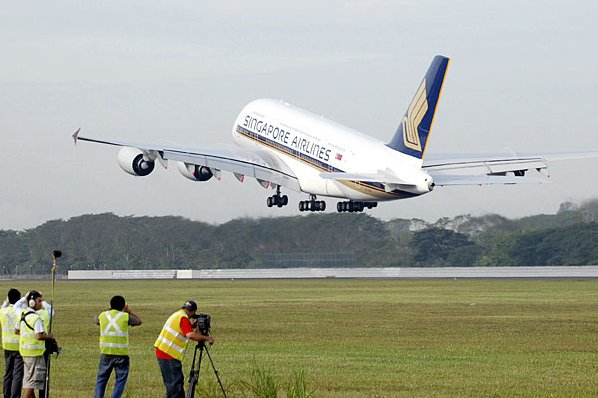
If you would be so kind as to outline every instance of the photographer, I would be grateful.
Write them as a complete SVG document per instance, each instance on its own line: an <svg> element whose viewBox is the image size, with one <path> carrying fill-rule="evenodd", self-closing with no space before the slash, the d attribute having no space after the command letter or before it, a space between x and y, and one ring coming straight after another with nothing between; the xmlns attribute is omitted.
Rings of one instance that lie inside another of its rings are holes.
<svg viewBox="0 0 598 398"><path fill-rule="evenodd" d="M112 398L120 398L123 394L128 377L130 365L129 352L129 326L133 327L141 325L141 320L128 306L123 296L118 295L112 297L110 301L110 309L101 313L94 318L94 323L100 326L100 359L95 388L95 398L103 398L105 394L106 386L112 372L114 370L116 379L112 395Z"/></svg>
<svg viewBox="0 0 598 398"><path fill-rule="evenodd" d="M167 398L185 398L184 387L184 378L182 368L182 360L189 340L214 344L214 339L208 335L204 335L192 325L191 318L195 318L197 310L197 305L194 301L190 300L184 303L182 308L171 315L164 324L163 328L154 345L156 348L156 355L166 389L167 394Z"/></svg>

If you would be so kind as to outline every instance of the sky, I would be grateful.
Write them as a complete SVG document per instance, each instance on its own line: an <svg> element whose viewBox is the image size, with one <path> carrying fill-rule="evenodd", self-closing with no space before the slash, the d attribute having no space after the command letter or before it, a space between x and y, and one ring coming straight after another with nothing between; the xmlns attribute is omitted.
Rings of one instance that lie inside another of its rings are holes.
<svg viewBox="0 0 598 398"><path fill-rule="evenodd" d="M118 148L81 142L76 148L70 136L79 127L85 136L153 142L160 141L195 147L232 144L231 127L240 109L251 100L264 97L277 98L389 142L434 55L441 54L452 58L426 153L598 150L598 54L595 43L598 34L598 3L594 1L425 1L345 0L288 2L282 1L55 1L6 2L0 9L0 136L4 167L0 168L0 229L26 230L53 219L66 219L83 214L110 212L123 216L177 216L217 224L239 217L273 217L299 214L296 203L308 195L285 190L291 203L283 208L266 208L266 198L273 194L248 178L242 185L230 174L224 174L222 180L196 184L180 175L175 167L157 169L149 176L137 179L121 171L116 160ZM367 212L380 219L419 218L429 221L464 214L479 215L495 213L512 218L557 211L563 201L578 203L598 197L597 158L551 164L551 185L443 187L419 198L385 203ZM337 200L328 198L328 211L335 211Z"/></svg>

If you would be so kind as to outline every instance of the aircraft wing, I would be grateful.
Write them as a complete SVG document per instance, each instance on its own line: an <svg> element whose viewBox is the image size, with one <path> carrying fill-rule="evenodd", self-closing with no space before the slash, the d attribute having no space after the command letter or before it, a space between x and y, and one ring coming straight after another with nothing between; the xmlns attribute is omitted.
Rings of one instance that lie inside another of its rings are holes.
<svg viewBox="0 0 598 398"><path fill-rule="evenodd" d="M421 167L433 177L435 184L440 186L447 185L512 184L527 183L542 183L547 181L540 176L547 176L546 171L550 162L586 158L598 158L598 151L587 151L585 152L567 152L500 154L439 155L429 154ZM535 177L525 177L529 171L538 172Z"/></svg>
<svg viewBox="0 0 598 398"><path fill-rule="evenodd" d="M188 164L208 167L213 171L215 176L219 177L221 171L231 172L241 181L246 177L253 177L266 188L270 183L301 191L297 178L291 170L279 157L265 150L238 149L229 147L199 148L189 148L178 146L174 144L165 144L159 143L153 144L114 140L106 140L80 136L78 129L73 135L74 142L85 141L109 145L134 148L139 150L152 159L158 160L166 169L169 160L183 162Z"/></svg>

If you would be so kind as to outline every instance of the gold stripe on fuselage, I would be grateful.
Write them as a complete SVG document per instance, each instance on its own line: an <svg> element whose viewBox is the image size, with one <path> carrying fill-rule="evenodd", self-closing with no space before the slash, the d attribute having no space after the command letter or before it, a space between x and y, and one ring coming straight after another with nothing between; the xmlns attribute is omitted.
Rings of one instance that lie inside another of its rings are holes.
<svg viewBox="0 0 598 398"><path fill-rule="evenodd" d="M329 172L333 169L324 167L313 161L307 156L304 157L298 156L291 151L287 149L282 145L278 146L270 143L264 140L262 140L247 133L238 125L236 132L247 138L254 141L290 156L307 164L317 169ZM392 192L386 192L383 188L368 184L362 181L342 180L337 180L337 181L353 190L376 197L381 199L393 197L397 196L399 194Z"/></svg>

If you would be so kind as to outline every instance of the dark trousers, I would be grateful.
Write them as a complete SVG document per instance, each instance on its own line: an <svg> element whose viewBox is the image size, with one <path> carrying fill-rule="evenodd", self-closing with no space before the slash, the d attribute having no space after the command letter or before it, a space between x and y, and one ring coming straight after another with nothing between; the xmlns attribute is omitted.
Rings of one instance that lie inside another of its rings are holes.
<svg viewBox="0 0 598 398"><path fill-rule="evenodd" d="M21 393L23 377L23 361L19 351L12 351L4 350L5 364L5 373L3 379L3 390L4 398L21 398Z"/></svg>
<svg viewBox="0 0 598 398"><path fill-rule="evenodd" d="M101 354L95 389L95 398L103 398L105 393L106 385L109 379L113 369L114 369L116 378L112 396L112 398L120 398L124 391L129 373L130 361L128 356L110 355Z"/></svg>
<svg viewBox="0 0 598 398"><path fill-rule="evenodd" d="M185 398L184 387L184 378L182 370L182 365L181 361L175 360L169 360L157 358L163 379L164 384L166 388L166 398Z"/></svg>

